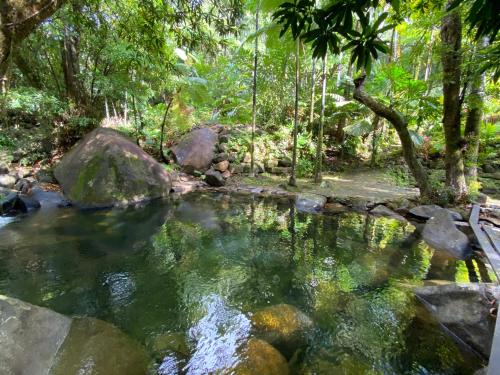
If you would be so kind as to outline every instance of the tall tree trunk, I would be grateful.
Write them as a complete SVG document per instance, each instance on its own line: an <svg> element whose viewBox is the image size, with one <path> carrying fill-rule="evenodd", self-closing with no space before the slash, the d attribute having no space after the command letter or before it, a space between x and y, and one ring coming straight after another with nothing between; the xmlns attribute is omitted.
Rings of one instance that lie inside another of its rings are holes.
<svg viewBox="0 0 500 375"><path fill-rule="evenodd" d="M166 108L163 119L161 127L160 142L160 156L162 161L166 163L168 162L168 161L164 154L163 144L164 142L164 134L167 117L173 101L174 96L172 96L167 100L165 97L165 102Z"/></svg>
<svg viewBox="0 0 500 375"><path fill-rule="evenodd" d="M7 89L7 73L12 51L18 46L20 42L24 39L44 20L49 17L63 4L65 0L0 0L0 77L2 89Z"/></svg>
<svg viewBox="0 0 500 375"><path fill-rule="evenodd" d="M355 80L355 89L353 95L354 99L365 105L369 108L377 115L388 120L394 127L400 139L404 158L415 180L420 191L421 196L428 199L432 199L432 192L426 171L422 166L417 158L415 148L408 129L408 122L401 114L392 108L385 105L369 96L363 89L365 80L365 76Z"/></svg>
<svg viewBox="0 0 500 375"><path fill-rule="evenodd" d="M444 103L443 126L446 148L445 152L446 184L452 191L455 199L460 200L464 198L467 194L467 187L464 172L464 166L462 154L461 121L460 117L461 105L460 101L461 51L461 34L462 28L460 15L457 8L444 16L442 20L441 32L442 48L442 53L441 57L443 69L443 87Z"/></svg>
<svg viewBox="0 0 500 375"><path fill-rule="evenodd" d="M21 54L19 50L13 51L13 59L16 65L23 75L30 86L40 90L43 88L42 82L39 75L37 71L33 70L29 63Z"/></svg>
<svg viewBox="0 0 500 375"><path fill-rule="evenodd" d="M338 69L337 74L337 76L336 87L340 87L341 82L342 78L342 71L343 65L342 67L343 52L340 52L339 57L339 61L337 69Z"/></svg>
<svg viewBox="0 0 500 375"><path fill-rule="evenodd" d="M375 115L373 121L372 145L372 150L371 157L370 166L373 167L376 165L377 152L377 147L379 135L379 131L380 117L379 115Z"/></svg>
<svg viewBox="0 0 500 375"><path fill-rule="evenodd" d="M466 120L464 137L466 141L465 163L466 171L466 175L473 181L477 181L477 167L479 147L480 129L480 125L483 114L484 96L485 96L484 87L485 76L483 71L483 73L473 78L468 97L468 112ZM479 47L484 47L488 44L484 39Z"/></svg>
<svg viewBox="0 0 500 375"><path fill-rule="evenodd" d="M253 69L253 76L252 99L252 118L251 141L251 154L250 177L255 177L255 132L256 128L257 104L257 77L258 55L258 35L257 35L259 28L259 6L257 5L255 20L255 31L256 35L255 37Z"/></svg>
<svg viewBox="0 0 500 375"><path fill-rule="evenodd" d="M291 186L297 186L296 181L297 155L298 131L298 108L299 104L300 82L300 41L298 37L296 40L295 63L295 92L294 115L293 143L291 175L288 184Z"/></svg>
<svg viewBox="0 0 500 375"><path fill-rule="evenodd" d="M321 110L320 119L318 132L317 143L316 162L315 175L314 179L315 183L320 183L322 179L322 154L323 136L324 122L325 112L326 96L327 74L327 59L326 54L323 58L322 75L322 87Z"/></svg>
<svg viewBox="0 0 500 375"><path fill-rule="evenodd" d="M312 63L311 84L310 106L309 117L309 126L312 130L314 119L315 96L316 76L316 60L317 59L313 58Z"/></svg>
<svg viewBox="0 0 500 375"><path fill-rule="evenodd" d="M8 79L7 75L12 45L11 38L10 36L0 32L0 88L3 95L7 92L7 85Z"/></svg>
<svg viewBox="0 0 500 375"><path fill-rule="evenodd" d="M109 115L109 108L108 104L107 97L105 97L105 112L106 120L109 120L110 116Z"/></svg>
<svg viewBox="0 0 500 375"><path fill-rule="evenodd" d="M335 134L337 144L342 145L344 141L345 137L345 133L344 129L347 123L347 117L348 116L344 115L338 121L336 132L336 136ZM350 95L350 85L346 85L344 89L344 98L348 98ZM349 61L348 63L347 76L351 76L352 72L352 65Z"/></svg>
<svg viewBox="0 0 500 375"><path fill-rule="evenodd" d="M71 30L69 24L64 24L64 35L61 41L62 68L64 75L64 80L66 88L66 96L73 101L79 108L83 108L87 104L85 99L86 95L84 94L83 87L80 83L79 48L79 35Z"/></svg>
<svg viewBox="0 0 500 375"><path fill-rule="evenodd" d="M124 121L126 125L128 122L128 91L126 90L125 94L124 111Z"/></svg>

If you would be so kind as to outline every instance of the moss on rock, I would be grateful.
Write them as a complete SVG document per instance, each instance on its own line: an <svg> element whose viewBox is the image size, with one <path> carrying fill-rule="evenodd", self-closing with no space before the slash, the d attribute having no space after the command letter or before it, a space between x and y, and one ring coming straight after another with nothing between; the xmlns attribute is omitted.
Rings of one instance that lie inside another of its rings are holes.
<svg viewBox="0 0 500 375"><path fill-rule="evenodd" d="M307 344L308 334L313 326L312 320L305 314L294 306L286 304L280 304L267 307L255 313L252 317L252 324L258 337L268 342L280 350L286 356L290 358L296 350Z"/></svg>
<svg viewBox="0 0 500 375"><path fill-rule="evenodd" d="M111 129L99 128L90 133L82 140L67 154L63 158L54 171L55 176L61 185L66 196L81 208L94 208L120 206L162 197L168 195L171 187L171 180L169 175L160 164L131 141L119 133Z"/></svg>

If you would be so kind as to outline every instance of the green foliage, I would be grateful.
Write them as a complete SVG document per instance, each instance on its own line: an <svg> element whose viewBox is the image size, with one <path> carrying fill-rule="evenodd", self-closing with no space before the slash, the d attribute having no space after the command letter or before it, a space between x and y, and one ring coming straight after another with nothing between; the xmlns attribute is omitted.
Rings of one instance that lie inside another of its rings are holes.
<svg viewBox="0 0 500 375"><path fill-rule="evenodd" d="M22 115L27 115L38 116L41 118L48 116L53 117L62 115L67 109L67 107L60 100L53 96L42 91L27 87L7 91L7 96L3 99L4 108L8 111Z"/></svg>
<svg viewBox="0 0 500 375"><path fill-rule="evenodd" d="M378 1L339 1L333 2L325 8L317 8L314 0L300 0L293 3L287 2L282 4L273 16L277 23L282 25L280 36L284 35L289 28L294 39L303 38L306 43L310 43L313 50L313 57L322 57L326 55L329 49L334 55L344 51L351 51L351 63L355 63L358 69L364 68L369 75L373 61L379 57L379 53L388 53L388 46L378 37L388 30L392 29L394 25L383 25L389 14L385 12L381 13L375 20L370 20L367 16L369 10L378 5ZM399 7L399 3L394 3L395 7ZM358 24L361 30L355 29ZM342 40L346 41L342 47Z"/></svg>
<svg viewBox="0 0 500 375"><path fill-rule="evenodd" d="M407 168L403 166L396 165L388 169L388 173L391 177L396 185L403 187L414 187L415 185L415 181Z"/></svg>

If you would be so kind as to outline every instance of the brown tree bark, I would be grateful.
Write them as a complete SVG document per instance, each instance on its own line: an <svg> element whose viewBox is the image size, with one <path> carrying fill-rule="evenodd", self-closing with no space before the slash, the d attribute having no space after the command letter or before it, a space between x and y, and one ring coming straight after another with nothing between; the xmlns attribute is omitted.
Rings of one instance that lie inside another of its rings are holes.
<svg viewBox="0 0 500 375"><path fill-rule="evenodd" d="M427 173L417 158L415 148L408 129L408 122L399 112L379 102L367 94L364 90L365 77L364 76L355 80L355 87L353 95L354 99L365 105L369 108L377 115L387 120L393 125L400 139L404 158L416 182L422 197L432 199L432 190L429 182Z"/></svg>
<svg viewBox="0 0 500 375"><path fill-rule="evenodd" d="M347 116L345 115L338 120L337 127L335 136L337 144L341 145L344 141L345 137L345 133L344 129L347 123ZM346 85L344 89L344 98L348 98L350 95L350 85ZM348 63L347 76L350 76L352 73L352 64Z"/></svg>
<svg viewBox="0 0 500 375"><path fill-rule="evenodd" d="M300 41L298 37L296 41L295 62L295 91L294 114L293 144L292 157L292 164L290 177L288 183L291 186L297 186L296 180L297 158L298 129L298 113L299 105L300 83Z"/></svg>
<svg viewBox="0 0 500 375"><path fill-rule="evenodd" d="M327 72L327 56L325 55L322 62L322 89L321 110L319 126L317 138L316 163L315 170L314 183L321 183L322 179L322 161L323 157L322 148L323 143L324 123L326 100Z"/></svg>
<svg viewBox="0 0 500 375"><path fill-rule="evenodd" d="M73 100L76 105L80 108L85 107L87 103L86 96L83 87L80 82L79 45L79 37L78 33L71 30L68 24L64 25L64 26L64 36L61 42L61 61L66 89L66 94L69 99Z"/></svg>
<svg viewBox="0 0 500 375"><path fill-rule="evenodd" d="M375 167L376 163L377 153L377 147L379 136L380 115L375 115L374 120L373 118L372 146L371 158L370 165L371 167Z"/></svg>
<svg viewBox="0 0 500 375"><path fill-rule="evenodd" d="M37 89L43 89L42 81L36 71L32 69L29 63L22 55L18 49L13 52L13 60L18 69L19 69L25 78L29 85Z"/></svg>
<svg viewBox="0 0 500 375"><path fill-rule="evenodd" d="M0 0L0 79L5 84L7 77L7 72L12 51L25 38L44 20L52 15L55 11L61 7L65 0Z"/></svg>
<svg viewBox="0 0 500 375"><path fill-rule="evenodd" d="M484 94L484 73L473 78L468 97L468 105L469 109L466 120L464 136L466 142L465 163L467 177L468 177L474 181L477 180L477 168L479 147L480 135L480 125L483 114Z"/></svg>
<svg viewBox="0 0 500 375"><path fill-rule="evenodd" d="M445 152L446 184L452 190L455 199L460 200L464 198L467 194L467 187L464 172L464 166L462 154L462 145L460 113L461 109L460 97L461 55L461 36L462 28L460 15L456 9L443 16L441 30L442 50L441 58L443 70L443 89L444 101L443 126L446 148Z"/></svg>
<svg viewBox="0 0 500 375"><path fill-rule="evenodd" d="M257 6L255 18L255 40L254 45L253 74L252 97L252 117L251 140L251 159L249 177L255 177L255 133L256 129L257 107L257 80L258 58L258 52L259 42L258 38L259 22L259 7Z"/></svg>

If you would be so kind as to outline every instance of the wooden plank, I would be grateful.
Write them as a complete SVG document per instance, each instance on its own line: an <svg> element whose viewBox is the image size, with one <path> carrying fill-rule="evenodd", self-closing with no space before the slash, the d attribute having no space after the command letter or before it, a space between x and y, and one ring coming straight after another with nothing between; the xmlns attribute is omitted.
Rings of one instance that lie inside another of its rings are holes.
<svg viewBox="0 0 500 375"><path fill-rule="evenodd" d="M500 281L500 236L498 232L490 227L481 225L479 223L480 206L474 205L471 213L469 222L478 241L481 247L485 253L497 277L497 280ZM500 375L500 318L497 317L495 330L493 339L493 343L490 355L487 375Z"/></svg>
<svg viewBox="0 0 500 375"><path fill-rule="evenodd" d="M479 223L479 218L480 208L478 205L474 205L470 217L469 222L478 241L481 247L485 253L489 261L498 280L500 281L500 255L495 249L488 236L485 232L482 227Z"/></svg>
<svg viewBox="0 0 500 375"><path fill-rule="evenodd" d="M487 375L496 375L500 374L500 319L497 315L496 326L493 340L492 349L491 349L489 362Z"/></svg>
<svg viewBox="0 0 500 375"><path fill-rule="evenodd" d="M483 225L483 228L487 234L496 252L500 254L500 230L494 228L494 227L486 225Z"/></svg>

